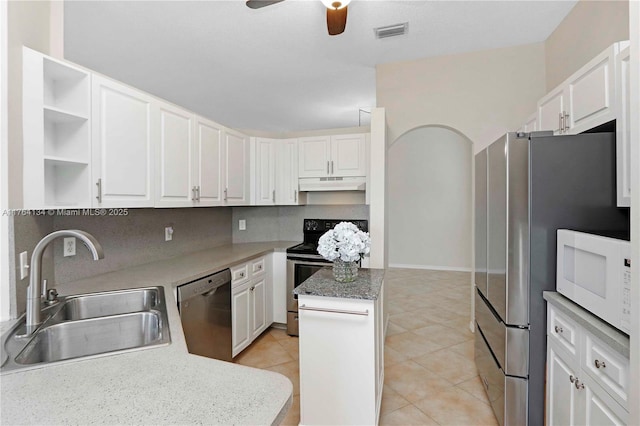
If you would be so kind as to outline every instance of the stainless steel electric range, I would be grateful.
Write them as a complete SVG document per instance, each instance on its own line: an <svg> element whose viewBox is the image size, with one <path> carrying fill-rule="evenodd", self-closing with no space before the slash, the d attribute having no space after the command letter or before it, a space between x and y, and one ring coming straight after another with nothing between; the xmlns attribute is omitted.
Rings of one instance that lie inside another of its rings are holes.
<svg viewBox="0 0 640 426"><path fill-rule="evenodd" d="M330 266L332 262L325 259L317 252L317 246L319 238L327 231L335 227L338 223L346 221L355 224L361 231L368 232L368 220L333 219L304 219L303 228L304 242L287 250L287 307L288 311L287 320L287 334L294 336L298 336L298 303L293 294L293 290L322 267Z"/></svg>

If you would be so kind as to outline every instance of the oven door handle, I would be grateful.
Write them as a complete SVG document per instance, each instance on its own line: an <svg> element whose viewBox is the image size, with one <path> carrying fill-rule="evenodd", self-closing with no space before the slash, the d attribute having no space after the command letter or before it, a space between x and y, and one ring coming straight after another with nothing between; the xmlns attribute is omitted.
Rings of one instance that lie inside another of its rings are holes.
<svg viewBox="0 0 640 426"><path fill-rule="evenodd" d="M316 266L331 266L333 263L329 261L307 260L297 258L295 259L287 259L287 262L291 262L293 264L299 264Z"/></svg>

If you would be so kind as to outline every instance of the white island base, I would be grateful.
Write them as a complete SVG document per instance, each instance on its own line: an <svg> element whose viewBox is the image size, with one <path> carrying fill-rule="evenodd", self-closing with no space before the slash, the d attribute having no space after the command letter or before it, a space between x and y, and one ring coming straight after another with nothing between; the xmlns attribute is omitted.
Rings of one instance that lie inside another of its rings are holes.
<svg viewBox="0 0 640 426"><path fill-rule="evenodd" d="M375 299L359 299L298 294L299 312L300 411L300 425L326 425L330 424L351 425L378 424L384 378L384 353L383 284Z"/></svg>

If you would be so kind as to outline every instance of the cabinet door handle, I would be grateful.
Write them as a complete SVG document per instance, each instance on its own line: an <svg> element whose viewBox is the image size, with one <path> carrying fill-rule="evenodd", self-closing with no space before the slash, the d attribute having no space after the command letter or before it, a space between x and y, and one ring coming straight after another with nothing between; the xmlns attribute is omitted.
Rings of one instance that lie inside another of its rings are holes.
<svg viewBox="0 0 640 426"><path fill-rule="evenodd" d="M195 187L197 188L197 201L200 201L200 186Z"/></svg>
<svg viewBox="0 0 640 426"><path fill-rule="evenodd" d="M194 187L196 186L192 187L192 201L196 201L196 187Z"/></svg>
<svg viewBox="0 0 640 426"><path fill-rule="evenodd" d="M571 383L573 383L578 379L572 375L570 375L569 379Z"/></svg>
<svg viewBox="0 0 640 426"><path fill-rule="evenodd" d="M225 188L224 193L224 201L227 201L228 197L228 190L229 189Z"/></svg>
<svg viewBox="0 0 640 426"><path fill-rule="evenodd" d="M331 164L331 173L333 176L334 170L334 162L332 159Z"/></svg>
<svg viewBox="0 0 640 426"><path fill-rule="evenodd" d="M329 167L330 167L329 164L331 162L327 161L327 174L330 174Z"/></svg>
<svg viewBox="0 0 640 426"><path fill-rule="evenodd" d="M579 390L584 389L584 384L582 383L576 378L574 384L575 388Z"/></svg>
<svg viewBox="0 0 640 426"><path fill-rule="evenodd" d="M569 130L570 126L569 125L569 114L565 112L564 115L564 131L565 131Z"/></svg>
<svg viewBox="0 0 640 426"><path fill-rule="evenodd" d="M294 202L296 202L297 204L298 198L298 191L296 190L294 190Z"/></svg>
<svg viewBox="0 0 640 426"><path fill-rule="evenodd" d="M558 131L561 132L562 132L563 128L563 122L562 124L563 118L563 113L561 112L559 112L559 124Z"/></svg>
<svg viewBox="0 0 640 426"><path fill-rule="evenodd" d="M97 190L97 194L96 198L99 204L100 203L102 202L102 185L101 178L98 178L97 183L96 181Z"/></svg>
<svg viewBox="0 0 640 426"><path fill-rule="evenodd" d="M320 308L308 307L305 305L300 305L298 309L301 310L332 313L342 314L346 314L364 316L369 316L369 310L362 311L340 310L336 309Z"/></svg>
<svg viewBox="0 0 640 426"><path fill-rule="evenodd" d="M555 325L554 329L556 333L562 333L563 331L562 327L556 326Z"/></svg>
<svg viewBox="0 0 640 426"><path fill-rule="evenodd" d="M605 361L599 361L597 358L594 362L596 368L606 368L606 366Z"/></svg>
<svg viewBox="0 0 640 426"><path fill-rule="evenodd" d="M256 289L255 288L253 285L250 289L251 293L252 292Z"/></svg>
<svg viewBox="0 0 640 426"><path fill-rule="evenodd" d="M272 201L275 205L275 190L272 190Z"/></svg>

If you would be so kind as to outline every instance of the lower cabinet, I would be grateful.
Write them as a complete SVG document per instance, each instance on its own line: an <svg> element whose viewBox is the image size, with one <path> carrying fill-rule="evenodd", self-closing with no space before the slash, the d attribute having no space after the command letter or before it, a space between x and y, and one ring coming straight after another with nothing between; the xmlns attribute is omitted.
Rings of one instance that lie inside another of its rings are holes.
<svg viewBox="0 0 640 426"><path fill-rule="evenodd" d="M300 424L312 424L369 425L378 424L384 379L384 341L383 288L377 300L348 299L299 295L299 312Z"/></svg>
<svg viewBox="0 0 640 426"><path fill-rule="evenodd" d="M626 425L628 420L628 412L626 401L626 393L622 392L628 372L628 360L611 349L604 349L603 345L595 346L593 342L596 338L588 331L559 312L552 306L548 304L547 357L546 421L547 426L560 425ZM572 353L567 346L562 343L567 331L566 324L576 327L571 330L571 341L575 342L576 351ZM615 387L610 376L614 372L620 372L620 385ZM612 371L600 376L592 372L591 364L599 372L608 368ZM598 359L591 359L590 353L598 352Z"/></svg>
<svg viewBox="0 0 640 426"><path fill-rule="evenodd" d="M272 322L271 306L273 294L271 286L272 277L271 270L266 265L270 264L269 255L235 266L231 268L232 280L232 354L233 358L252 343Z"/></svg>

